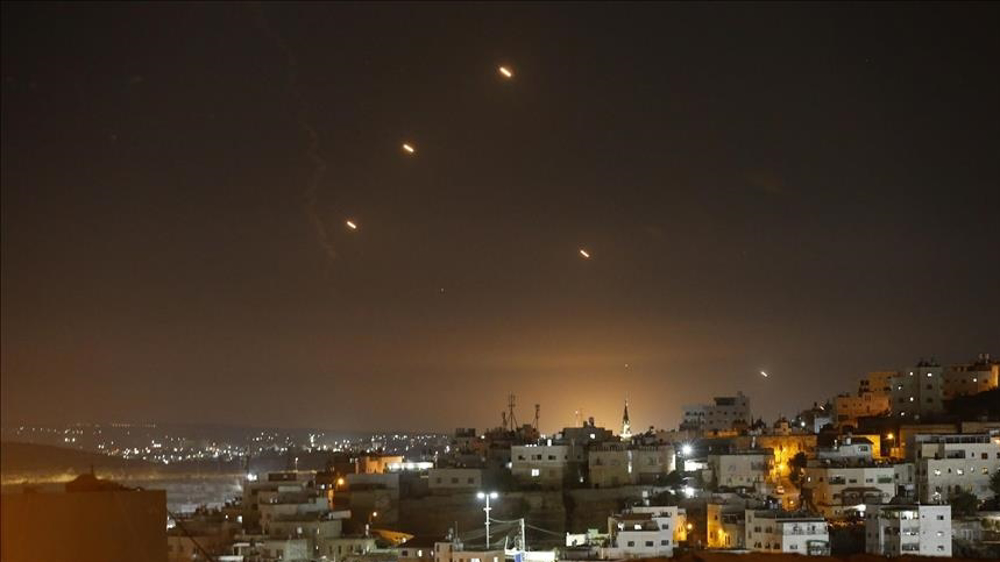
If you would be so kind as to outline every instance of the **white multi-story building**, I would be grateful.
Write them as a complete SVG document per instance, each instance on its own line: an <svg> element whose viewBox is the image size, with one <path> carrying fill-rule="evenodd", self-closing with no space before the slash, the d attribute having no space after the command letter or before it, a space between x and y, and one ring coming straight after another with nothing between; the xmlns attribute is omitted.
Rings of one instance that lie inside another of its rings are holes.
<svg viewBox="0 0 1000 562"><path fill-rule="evenodd" d="M1000 439L986 433L978 434L918 434L914 436L913 450L907 451L915 456L917 488L921 502L930 503L947 502L952 495L962 490L975 494L981 501L993 495L988 485L991 476L1000 470Z"/></svg>
<svg viewBox="0 0 1000 562"><path fill-rule="evenodd" d="M744 423L749 425L752 421L749 398L740 391L734 397L716 397L713 404L690 405L683 408L684 412L682 427L689 428L696 428L715 431L731 429L736 423Z"/></svg>
<svg viewBox="0 0 1000 562"><path fill-rule="evenodd" d="M770 474L775 453L770 449L751 449L728 453L708 455L708 464L712 474L711 481L716 488L750 488L761 491Z"/></svg>
<svg viewBox="0 0 1000 562"><path fill-rule="evenodd" d="M812 460L805 469L802 484L802 500L804 504L810 506L828 519L838 519L846 517L860 510L864 504L879 504L888 503L897 493L896 476L897 472L893 465L874 465L862 466L824 461Z"/></svg>
<svg viewBox="0 0 1000 562"><path fill-rule="evenodd" d="M950 505L869 505L865 510L866 553L884 556L895 556L912 555L952 557L951 509Z"/></svg>
<svg viewBox="0 0 1000 562"><path fill-rule="evenodd" d="M892 387L890 396L892 415L900 418L911 419L922 415L940 413L944 410L943 397L943 368L935 363L931 362L921 361L918 365L903 372L891 380Z"/></svg>
<svg viewBox="0 0 1000 562"><path fill-rule="evenodd" d="M562 444L549 444L547 445L520 445L511 447L511 471L514 478L523 485L530 485L534 484L544 488L559 488L569 479L578 478L578 470L587 462L583 448Z"/></svg>
<svg viewBox="0 0 1000 562"><path fill-rule="evenodd" d="M746 532L745 547L754 551L772 553L794 553L806 555L830 555L830 541L827 523L824 518L801 513L767 510L745 510L745 528Z"/></svg>
<svg viewBox="0 0 1000 562"><path fill-rule="evenodd" d="M620 558L671 557L676 544L675 535L679 530L683 516L677 506L647 506L633 508L627 512L609 517L608 521L609 531L609 547L604 549L603 556L611 559Z"/></svg>

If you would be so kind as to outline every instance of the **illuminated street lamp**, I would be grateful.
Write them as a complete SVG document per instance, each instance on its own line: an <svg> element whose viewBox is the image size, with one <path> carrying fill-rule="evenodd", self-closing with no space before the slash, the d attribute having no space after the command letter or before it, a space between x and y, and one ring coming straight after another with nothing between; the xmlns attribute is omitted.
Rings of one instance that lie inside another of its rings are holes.
<svg viewBox="0 0 1000 562"><path fill-rule="evenodd" d="M373 519L378 516L378 511L373 511L369 514L365 528L365 536L370 536L371 526Z"/></svg>
<svg viewBox="0 0 1000 562"><path fill-rule="evenodd" d="M477 493L477 498L481 500L485 500L485 505L484 509L485 515L486 545L486 550L489 551L490 527L490 513L491 509L490 504L490 499L496 499L499 497L497 492L493 491L494 492L481 492Z"/></svg>

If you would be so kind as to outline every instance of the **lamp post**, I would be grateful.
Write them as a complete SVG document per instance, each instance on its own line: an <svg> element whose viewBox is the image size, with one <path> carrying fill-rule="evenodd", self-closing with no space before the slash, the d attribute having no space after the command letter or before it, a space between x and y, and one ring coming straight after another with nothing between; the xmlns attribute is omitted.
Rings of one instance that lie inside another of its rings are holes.
<svg viewBox="0 0 1000 562"><path fill-rule="evenodd" d="M490 530L490 512L492 508L490 506L490 499L498 499L498 493L494 491L495 492L479 492L476 497L485 501L485 505L484 509L485 515L486 545L486 550L489 551Z"/></svg>

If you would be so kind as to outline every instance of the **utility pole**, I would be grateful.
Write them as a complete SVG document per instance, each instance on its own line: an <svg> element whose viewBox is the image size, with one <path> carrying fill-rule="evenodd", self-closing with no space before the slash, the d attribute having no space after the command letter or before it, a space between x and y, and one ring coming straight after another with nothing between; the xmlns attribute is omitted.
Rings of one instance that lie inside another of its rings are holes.
<svg viewBox="0 0 1000 562"><path fill-rule="evenodd" d="M494 491L489 493L483 492L479 492L476 496L480 499L485 499L485 505L484 509L485 515L486 545L486 550L489 551L490 529L490 510L491 512L490 499L498 499L498 493Z"/></svg>

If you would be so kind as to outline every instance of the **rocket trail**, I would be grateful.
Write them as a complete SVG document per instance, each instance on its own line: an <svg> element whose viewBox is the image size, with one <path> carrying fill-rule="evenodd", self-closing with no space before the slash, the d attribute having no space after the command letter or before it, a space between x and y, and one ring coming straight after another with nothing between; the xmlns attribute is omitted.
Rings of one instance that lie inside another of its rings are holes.
<svg viewBox="0 0 1000 562"><path fill-rule="evenodd" d="M273 42L286 58L287 70L287 86L296 106L297 123L307 140L306 156L312 165L312 170L309 175L303 195L305 213L313 228L318 242L330 261L336 259L336 252L329 235L328 230L318 211L318 194L319 186L327 170L327 164L322 155L319 133L309 120L309 108L298 82L298 61L291 49L283 39L270 25L264 14L263 5L255 2L252 7L259 27Z"/></svg>

